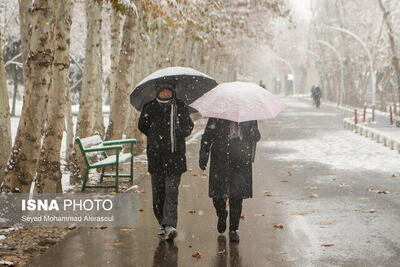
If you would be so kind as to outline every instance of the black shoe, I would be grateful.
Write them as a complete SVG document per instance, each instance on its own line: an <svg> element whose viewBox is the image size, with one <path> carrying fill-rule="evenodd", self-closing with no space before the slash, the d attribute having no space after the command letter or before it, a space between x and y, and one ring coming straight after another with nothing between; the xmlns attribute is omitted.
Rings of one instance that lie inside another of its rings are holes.
<svg viewBox="0 0 400 267"><path fill-rule="evenodd" d="M238 231L231 231L230 230L229 235L230 242L233 242L238 243L240 240L239 236L237 232Z"/></svg>
<svg viewBox="0 0 400 267"><path fill-rule="evenodd" d="M222 234L223 233L225 232L226 228L226 221L228 213L229 212L225 211L223 216L219 216L218 219L217 228L218 232Z"/></svg>

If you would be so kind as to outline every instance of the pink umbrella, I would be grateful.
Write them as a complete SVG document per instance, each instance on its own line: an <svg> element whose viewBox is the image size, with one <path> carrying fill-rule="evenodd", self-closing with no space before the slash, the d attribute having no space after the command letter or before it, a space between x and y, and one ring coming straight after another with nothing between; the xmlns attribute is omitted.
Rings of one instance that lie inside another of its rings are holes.
<svg viewBox="0 0 400 267"><path fill-rule="evenodd" d="M190 105L198 111L205 117L219 118L237 122L242 122L254 120L260 120L273 119L282 111L287 107L277 96L272 94L265 89L254 83L246 82L232 82L230 83L224 83L220 84L210 91L205 94Z"/></svg>

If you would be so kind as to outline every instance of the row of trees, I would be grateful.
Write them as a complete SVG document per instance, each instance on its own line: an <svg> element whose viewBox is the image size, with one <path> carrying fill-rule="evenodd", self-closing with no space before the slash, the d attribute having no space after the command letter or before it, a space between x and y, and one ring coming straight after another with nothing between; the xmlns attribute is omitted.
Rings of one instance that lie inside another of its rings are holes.
<svg viewBox="0 0 400 267"><path fill-rule="evenodd" d="M400 97L400 86L399 41L397 37L400 33L400 2L395 0L375 0L366 2L361 0L348 1L342 0L323 0L321 1L312 1L312 17L309 36L308 49L314 52L317 56L310 56L318 69L320 77L320 83L326 91L326 97L332 101L340 102L341 74L341 60L344 67L344 86L343 103L354 106L361 106L365 103L372 104L372 91L371 80L374 73L376 77L376 102L380 105L376 107L385 111L388 103L393 103L396 114ZM340 54L340 59L332 49L316 40L321 40L327 42ZM362 44L363 42L372 58L372 74L371 70L370 59Z"/></svg>
<svg viewBox="0 0 400 267"><path fill-rule="evenodd" d="M119 139L124 136L137 138L143 145L143 140L137 129L137 113L129 104L129 94L137 83L147 75L157 69L169 66L190 66L212 75L219 81L233 81L241 71L241 59L251 49L269 39L268 24L276 17L288 17L284 0L249 0L245 1L209 0L200 1L180 0L147 1L111 0L87 0L83 1L63 0L56 1L42 0L18 0L21 52L24 86L24 101L16 137L11 149L10 118L4 64L0 56L0 110L1 137L0 167L6 171L0 173L1 190L8 192L29 192L33 181L37 192L61 192L61 151L64 130L66 134L66 158L73 180L77 181L80 177L83 163L79 150L73 144L74 136L85 137L98 130L106 139ZM82 16L83 9L86 17L86 28L84 60L75 60L76 51L70 52L76 44L71 44L71 31L74 27L74 20ZM71 95L77 83L70 81L70 64L75 64L83 70L79 96L79 108L75 133L71 108ZM107 128L104 122L103 111L103 94L105 88L109 88L110 113ZM110 71L104 71L104 45L110 43Z"/></svg>

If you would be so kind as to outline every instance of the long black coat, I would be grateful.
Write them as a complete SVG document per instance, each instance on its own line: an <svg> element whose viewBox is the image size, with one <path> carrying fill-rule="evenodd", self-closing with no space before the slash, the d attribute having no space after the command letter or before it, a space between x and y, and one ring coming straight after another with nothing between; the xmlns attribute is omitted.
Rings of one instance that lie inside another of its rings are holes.
<svg viewBox="0 0 400 267"><path fill-rule="evenodd" d="M225 198L229 197L244 198L252 198L252 153L255 148L256 144L260 139L260 134L258 128L257 121L252 121L240 123L243 137L241 141L238 137L230 141L229 134L230 130L229 127L230 121L219 119L209 118L207 125L201 141L200 156L200 162L203 161L207 162L211 151L209 183L209 197L214 198Z"/></svg>
<svg viewBox="0 0 400 267"><path fill-rule="evenodd" d="M149 173L163 175L180 175L187 170L186 163L186 150L185 137L189 136L193 129L193 123L190 117L188 108L183 101L176 99L176 113L177 117L175 133L176 137L176 151L171 153L170 122L171 105L166 109L162 108L158 101L154 100L144 105L143 109L140 116L138 126L140 131L147 136L147 147L148 169Z"/></svg>

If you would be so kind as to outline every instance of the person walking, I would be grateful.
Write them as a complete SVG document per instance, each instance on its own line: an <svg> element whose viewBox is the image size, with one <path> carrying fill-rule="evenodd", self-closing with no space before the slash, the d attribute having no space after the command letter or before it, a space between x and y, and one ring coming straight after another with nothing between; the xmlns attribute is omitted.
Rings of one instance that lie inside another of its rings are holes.
<svg viewBox="0 0 400 267"><path fill-rule="evenodd" d="M226 229L226 221L228 214L226 207L226 203L229 198L229 237L231 242L239 242L239 236L237 232L242 210L242 203L243 199L252 198L252 162L254 161L256 144L260 139L260 133L258 129L257 121L249 121L240 123L223 119L209 118L206 128L201 140L201 145L199 159L199 165L202 170L206 169L209 156L211 157L210 162L209 189L209 197L212 198L218 219L217 227L218 233L224 233Z"/></svg>
<svg viewBox="0 0 400 267"><path fill-rule="evenodd" d="M149 102L144 105L140 116L138 126L140 131L147 136L147 148L148 170L151 175L153 206L154 214L160 226L159 236L165 236L167 240L173 240L178 234L176 229L177 221L178 190L182 173L186 172L186 150L185 137L189 136L193 129L194 125L189 115L189 110L184 102L176 98L174 85L169 84L161 84L157 86L157 95L155 99Z"/></svg>
<svg viewBox="0 0 400 267"><path fill-rule="evenodd" d="M312 91L312 95L311 95L316 106L318 109L320 106L320 98L322 97L322 93L320 88L319 87L318 85L317 87L315 87Z"/></svg>

